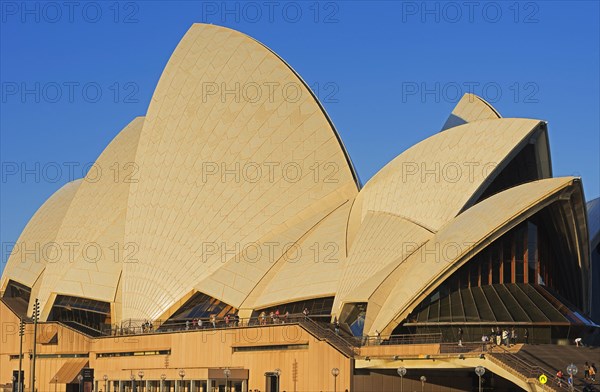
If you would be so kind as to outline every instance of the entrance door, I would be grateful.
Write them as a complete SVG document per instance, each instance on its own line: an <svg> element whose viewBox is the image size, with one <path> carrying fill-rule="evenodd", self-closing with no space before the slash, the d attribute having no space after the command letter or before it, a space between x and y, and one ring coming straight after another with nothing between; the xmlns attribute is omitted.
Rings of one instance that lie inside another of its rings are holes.
<svg viewBox="0 0 600 392"><path fill-rule="evenodd" d="M266 373L265 372L266 380L266 384L265 391L268 392L279 392L278 378L276 374Z"/></svg>
<svg viewBox="0 0 600 392"><path fill-rule="evenodd" d="M218 392L243 392L242 388L243 382L238 380L229 380L228 383L229 383L228 387L224 384L226 384L226 380L218 380Z"/></svg>
<svg viewBox="0 0 600 392"><path fill-rule="evenodd" d="M80 387L78 383L72 383L70 384L66 384L66 392L81 392L79 391L79 387Z"/></svg>

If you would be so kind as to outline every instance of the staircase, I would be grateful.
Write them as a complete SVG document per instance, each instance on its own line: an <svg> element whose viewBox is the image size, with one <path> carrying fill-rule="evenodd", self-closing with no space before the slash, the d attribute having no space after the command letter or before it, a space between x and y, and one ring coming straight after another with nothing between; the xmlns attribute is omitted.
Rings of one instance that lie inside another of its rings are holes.
<svg viewBox="0 0 600 392"><path fill-rule="evenodd" d="M27 315L28 302L19 297L8 297L4 298L2 292L0 292L0 299L13 313L19 317L22 317L24 321L30 321L31 319L25 315Z"/></svg>
<svg viewBox="0 0 600 392"><path fill-rule="evenodd" d="M86 335L93 337L98 337L103 335L104 334L100 331L96 329L86 325L80 323L75 321L62 321L59 323L61 323L74 329Z"/></svg>
<svg viewBox="0 0 600 392"><path fill-rule="evenodd" d="M524 345L522 349L517 352L512 352L501 346L489 350L486 356L489 360L519 376L522 380L528 383L539 383L538 379L540 375L545 374L548 380L544 389L557 392L562 391L574 391L579 392L584 391L588 384L583 377L583 368L585 360L580 359L587 356L590 363L599 358L600 349L596 348L592 349L579 348L571 346L543 345ZM572 361L580 369L574 379L574 388L570 389L567 382L568 376L566 368ZM556 373L559 369L563 371L565 381L559 381L556 377ZM573 347L579 351L577 356L572 355ZM594 386L599 386L598 380Z"/></svg>
<svg viewBox="0 0 600 392"><path fill-rule="evenodd" d="M574 388L583 390L587 385L592 384L596 389L600 390L600 376L596 374L596 383L591 382L584 380L584 366L586 361L590 364L595 362L597 369L600 365L600 347L583 347L559 345L541 344L543 345L524 345L522 349L516 355L522 360L534 363L551 371L553 375L560 369L566 375L566 368L571 363L576 364L578 371L574 378Z"/></svg>
<svg viewBox="0 0 600 392"><path fill-rule="evenodd" d="M299 318L296 322L321 341L326 341L347 357L352 358L355 354L355 349L354 345L330 329L323 326L309 318Z"/></svg>

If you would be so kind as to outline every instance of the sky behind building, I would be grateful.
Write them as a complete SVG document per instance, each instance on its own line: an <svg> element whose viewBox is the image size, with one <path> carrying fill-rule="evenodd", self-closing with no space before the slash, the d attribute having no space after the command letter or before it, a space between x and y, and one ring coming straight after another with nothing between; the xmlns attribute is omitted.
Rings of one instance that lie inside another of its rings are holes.
<svg viewBox="0 0 600 392"><path fill-rule="evenodd" d="M363 183L402 151L439 131L453 107L464 93L472 92L489 101L503 116L537 118L548 121L554 176L573 175L582 176L588 201L600 195L600 48L600 10L597 2L244 2L155 2L36 2L4 1L0 2L0 115L2 176L0 198L2 256L0 270L4 268L10 246L42 203L65 183L81 177L118 132L135 117L144 115L157 81L174 48L193 22L219 24L241 31L264 43L291 65L315 92L336 126Z"/></svg>

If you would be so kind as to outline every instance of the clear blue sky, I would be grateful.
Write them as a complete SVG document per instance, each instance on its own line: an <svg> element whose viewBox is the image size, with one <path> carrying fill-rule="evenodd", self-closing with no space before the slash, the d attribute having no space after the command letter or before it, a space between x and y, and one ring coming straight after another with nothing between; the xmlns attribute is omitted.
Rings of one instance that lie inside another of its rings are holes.
<svg viewBox="0 0 600 392"><path fill-rule="evenodd" d="M2 178L0 197L0 239L3 244L15 241L31 216L50 195L72 178L68 166L74 166L74 178L82 177L84 165L93 162L118 131L136 116L144 115L159 76L175 47L192 23L203 22L224 25L251 35L277 52L316 90L345 143L363 183L394 157L418 141L438 132L461 93L471 91L489 100L506 117L527 117L548 120L554 175L577 175L583 177L587 200L599 197L600 103L599 2L409 2L229 2L160 1L102 2L27 2L2 0L1 4L0 37L0 74L2 93L0 110ZM31 173L22 178L22 169L36 171L40 178ZM1 270L7 257L3 248ZM408 94L406 89L416 89L418 93ZM10 175L17 164L19 174Z"/></svg>

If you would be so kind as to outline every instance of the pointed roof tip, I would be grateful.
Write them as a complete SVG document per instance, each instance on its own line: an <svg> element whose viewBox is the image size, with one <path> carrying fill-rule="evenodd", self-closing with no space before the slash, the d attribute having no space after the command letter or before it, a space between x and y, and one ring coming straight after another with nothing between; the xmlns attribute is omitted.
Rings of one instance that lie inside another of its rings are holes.
<svg viewBox="0 0 600 392"><path fill-rule="evenodd" d="M483 98L475 94L471 93L465 93L459 102L460 104L460 101L468 99L469 103L472 103L476 101L480 102L487 106L492 112L496 114L498 118L502 118L501 114L487 101Z"/></svg>
<svg viewBox="0 0 600 392"><path fill-rule="evenodd" d="M218 24L211 23L205 22L207 23L201 22L195 22L190 26L186 33L191 31L195 29L204 28L210 28L219 29L223 31L226 31L238 33L251 38L254 39L247 34L239 30L222 25Z"/></svg>
<svg viewBox="0 0 600 392"><path fill-rule="evenodd" d="M494 119L498 119L502 118L499 112L490 104L482 98L472 93L465 93L455 106L448 118L442 127L441 132L451 128L468 123L483 120Z"/></svg>
<svg viewBox="0 0 600 392"><path fill-rule="evenodd" d="M359 191L362 188L363 184L357 170L345 145L336 127L319 98L313 91L307 82L278 54L263 42L255 38L240 30L217 24L196 22L191 25L185 35L196 29L208 27L234 33L244 37L250 41L247 42L253 42L259 45L263 49L280 61L287 68L286 71L290 71L300 84L305 87L308 93L319 108L335 136L343 154L346 160L347 165L350 170L356 186ZM165 68L165 71L171 62L171 58ZM180 41L181 45L186 36ZM151 100L151 105L154 103Z"/></svg>
<svg viewBox="0 0 600 392"><path fill-rule="evenodd" d="M502 118L502 116L498 110L492 105L487 101L481 97L477 96L476 96L479 100L490 108L498 117L498 118Z"/></svg>

